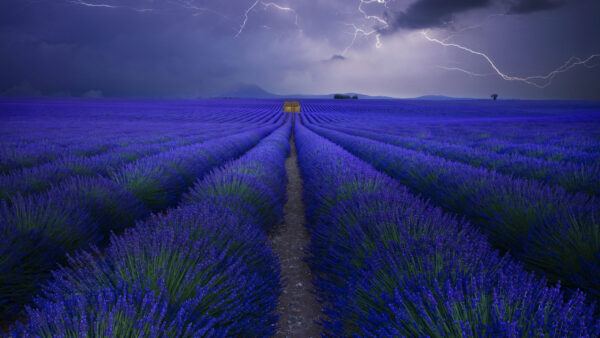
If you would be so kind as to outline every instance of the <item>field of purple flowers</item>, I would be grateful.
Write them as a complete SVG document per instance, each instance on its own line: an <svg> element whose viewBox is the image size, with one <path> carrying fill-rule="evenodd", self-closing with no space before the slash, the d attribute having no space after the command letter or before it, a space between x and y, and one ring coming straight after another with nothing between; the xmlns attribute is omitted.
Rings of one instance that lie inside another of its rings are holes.
<svg viewBox="0 0 600 338"><path fill-rule="evenodd" d="M305 259L313 274L314 294L324 307L320 322L324 336L600 337L600 194L600 104L591 102L303 100L301 114L282 114L282 102L274 100L151 101L147 100L47 100L0 100L0 332L14 337L95 336L125 337L272 336L276 333L278 299L287 281L268 236L282 223L287 181L285 161L290 152L290 137L295 138L310 240Z"/></svg>

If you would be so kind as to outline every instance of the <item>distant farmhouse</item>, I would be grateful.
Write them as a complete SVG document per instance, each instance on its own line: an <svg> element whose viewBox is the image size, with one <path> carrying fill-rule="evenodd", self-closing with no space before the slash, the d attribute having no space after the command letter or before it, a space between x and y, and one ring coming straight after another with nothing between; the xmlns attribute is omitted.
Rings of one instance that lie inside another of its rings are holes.
<svg viewBox="0 0 600 338"><path fill-rule="evenodd" d="M286 101L288 102L284 102L284 112L291 113L300 113L300 106L299 102L293 101Z"/></svg>

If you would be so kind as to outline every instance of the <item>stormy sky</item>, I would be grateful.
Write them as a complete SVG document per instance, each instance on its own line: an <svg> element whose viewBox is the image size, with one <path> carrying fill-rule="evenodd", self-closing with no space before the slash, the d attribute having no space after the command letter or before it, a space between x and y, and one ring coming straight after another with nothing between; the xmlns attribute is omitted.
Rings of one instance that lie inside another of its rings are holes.
<svg viewBox="0 0 600 338"><path fill-rule="evenodd" d="M255 84L277 94L318 94L349 92L400 97L412 97L430 94L487 98L492 92L508 98L551 99L600 99L600 0L335 0L125 0L1 0L0 5L0 96L58 96L191 98L216 96L241 84Z"/></svg>

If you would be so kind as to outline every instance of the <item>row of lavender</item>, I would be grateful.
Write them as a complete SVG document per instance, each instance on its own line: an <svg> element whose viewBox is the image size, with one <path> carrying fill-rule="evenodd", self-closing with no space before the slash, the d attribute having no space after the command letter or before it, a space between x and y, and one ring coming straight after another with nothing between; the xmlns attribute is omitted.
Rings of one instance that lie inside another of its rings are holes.
<svg viewBox="0 0 600 338"><path fill-rule="evenodd" d="M170 152L197 144L215 138L243 132L243 130L234 129L219 131L207 131L199 135L192 135L182 138L178 138L171 141L154 143L138 142L127 146L114 149L105 153L92 156L79 156L67 155L48 163L18 170L5 174L0 174L0 199L6 199L11 195L28 195L46 190L53 185L57 184L72 176L86 176L91 177L99 175L108 176L126 164L135 162L156 154Z"/></svg>
<svg viewBox="0 0 600 338"><path fill-rule="evenodd" d="M108 235L134 225L136 221L145 218L153 211L160 211L177 204L183 194L193 182L213 168L244 153L281 124L282 114L271 112L269 116L269 124L230 136L216 137L232 133L223 131L202 139L206 142L196 142L190 145L170 148L150 156L139 156L134 162L118 161L119 157L114 158L115 170L106 166L88 167L82 166L63 175L55 177L49 176L50 181L38 180L39 184L34 186L40 189L22 194L11 190L0 204L0 225L3 236L0 240L0 306L2 317L17 314L31 298L49 276L49 272L65 259L65 254L93 245L104 245ZM78 163L104 163L100 161L94 162L91 158ZM273 115L279 120L273 121ZM66 165L64 169L73 169Z"/></svg>
<svg viewBox="0 0 600 338"><path fill-rule="evenodd" d="M443 101L439 102L413 101L396 102L392 101L360 102L318 104L308 101L303 107L303 111L317 112L320 119L326 123L349 127L360 127L373 131L415 137L419 139L434 140L477 147L482 147L495 152L518 152L525 154L535 152L553 158L561 158L561 152L576 159L578 155L600 154L600 105L596 102L532 102L506 101L493 103L478 101Z"/></svg>
<svg viewBox="0 0 600 338"><path fill-rule="evenodd" d="M531 268L543 273L553 281L561 280L567 287L583 289L593 299L600 298L600 224L598 216L600 205L598 200L586 194L572 194L557 186L544 185L536 181L520 179L427 154L309 124L310 128L333 141L364 160L395 178L415 192L423 195L448 211L465 215L485 232L496 247L509 251Z"/></svg>
<svg viewBox="0 0 600 338"><path fill-rule="evenodd" d="M61 115L57 118L43 120L23 120L31 124L26 127L19 128L19 124L11 121L4 121L0 129L0 134L2 142L0 149L0 173L9 173L22 169L41 165L67 157L85 157L104 154L121 148L165 142L185 141L192 135L197 135L199 130L223 129L228 130L240 130L257 127L276 117L273 113L276 109L265 111L253 111L235 116L236 122L223 123L223 114L212 114L210 121L199 122L191 119L180 121L175 118L165 121L141 120L135 119L131 122L124 118L118 120L118 116L107 115L97 120L89 117L74 119ZM106 123L110 128L104 129L97 127ZM0 104L0 116L3 109L8 109ZM76 131L67 126L76 125ZM201 112L194 116L208 115ZM11 134L16 130L20 132L15 135ZM35 121L37 126L31 125ZM36 136L39 132L43 136Z"/></svg>
<svg viewBox="0 0 600 338"><path fill-rule="evenodd" d="M35 141L26 145L3 145L0 157L1 161L0 172L7 174L17 173L22 170L51 163L66 158L83 158L102 155L112 152L141 146L168 143L178 144L193 143L198 136L195 132L199 130L211 130L211 127L194 125L194 129L176 130L163 130L156 134L140 126L141 132L133 134L127 133L118 135L110 134L99 136L93 138L83 135L70 139L63 144L58 144L45 141ZM234 128L224 128L230 130L241 130L245 127L240 127Z"/></svg>
<svg viewBox="0 0 600 338"><path fill-rule="evenodd" d="M485 236L463 221L458 220L408 192L407 188L363 162L341 148L297 124L295 133L299 162L304 182L304 191L311 236L309 261L318 278L316 282L318 293L326 305L325 312L328 318L323 324L328 334L336 336L592 336L600 334L600 320L594 319L594 310L586 305L582 294L576 293L567 298L558 287L546 287L546 282L528 273L508 256L500 256L487 242Z"/></svg>
<svg viewBox="0 0 600 338"><path fill-rule="evenodd" d="M44 143L66 146L74 143L83 136L94 138L109 135L116 137L120 135L132 137L154 135L160 136L161 133L176 132L177 128L184 133L196 129L200 126L214 124L224 125L259 124L264 122L265 115L279 108L272 102L254 102L245 101L231 102L230 107L222 102L204 101L174 101L162 103L158 101L112 100L93 101L89 100L13 100L0 98L0 116L3 122L0 126L0 145Z"/></svg>
<svg viewBox="0 0 600 338"><path fill-rule="evenodd" d="M28 322L13 328L13 336L171 336L193 337L204 336L266 336L274 334L277 317L274 313L280 290L279 265L267 242L267 232L281 220L285 195L285 171L284 160L289 152L290 120L242 157L209 174L196 182L179 207L140 223L120 236L112 236L108 247L104 253L97 250L81 253L70 259L70 265L55 272L52 282L46 286L44 296L37 299L35 307L28 308Z"/></svg>
<svg viewBox="0 0 600 338"><path fill-rule="evenodd" d="M363 131L401 138L406 143L416 143L429 142L451 147L459 147L468 150L491 153L499 155L516 155L557 162L570 162L580 164L600 164L598 144L598 140L592 141L593 135L581 136L586 133L582 126L599 126L598 120L600 116L594 115L586 117L565 125L557 118L547 118L546 124L542 124L537 121L520 121L518 128L508 119L482 120L475 123L467 120L433 122L419 118L394 123L394 116L388 116L389 122L380 126L376 118L366 123L360 119L353 120L352 118L342 121L334 120L330 114L309 114L314 122L319 124L348 129L359 129ZM572 138L585 138L580 142L586 146L562 146L549 144L546 138L539 136L540 128L557 139ZM510 137L510 133L529 134L538 135L537 137L520 141ZM472 135L465 131L471 128L479 130ZM351 114L346 114L346 118L351 117ZM600 135L595 136L600 140ZM530 129L529 133L525 129Z"/></svg>
<svg viewBox="0 0 600 338"><path fill-rule="evenodd" d="M339 131L344 133L368 138L393 145L434 155L453 161L465 163L475 167L480 167L506 174L529 179L535 179L550 184L559 185L571 192L583 192L595 195L600 195L600 156L595 156L588 154L586 163L559 162L525 156L518 154L501 154L475 148L436 141L419 140L414 138L368 131L358 128L339 127L326 124L318 124L319 126ZM307 115L307 121L311 122L311 117Z"/></svg>
<svg viewBox="0 0 600 338"><path fill-rule="evenodd" d="M537 112L538 116L531 112L524 112L525 117L517 119L509 117L497 118L482 118L475 116L468 118L451 118L444 109L440 109L438 117L422 117L417 115L403 118L391 113L383 115L365 112L361 114L355 113L350 108L347 112L338 114L324 113L312 114L320 123L347 128L359 128L366 131L395 135L420 141L434 141L473 148L499 154L516 154L559 162L564 161L579 163L598 163L600 133L596 132L600 124L600 106L595 112L563 119L558 116L545 116L543 112Z"/></svg>
<svg viewBox="0 0 600 338"><path fill-rule="evenodd" d="M584 163L593 161L589 156L600 152L600 148L597 143L600 136L592 128L597 128L599 115L595 114L588 116L580 116L572 121L568 120L564 121L556 117L546 117L542 120L538 119L513 121L509 118L497 119L482 119L476 122L463 119L437 121L433 122L421 119L405 120L398 124L391 123L379 125L372 120L365 124L353 120L329 120L341 126L350 127L360 125L366 125L370 131L386 133L428 141L438 141L458 145L476 148L498 153L515 153L532 157L539 157L555 161L568 161ZM386 116L393 121L394 116Z"/></svg>

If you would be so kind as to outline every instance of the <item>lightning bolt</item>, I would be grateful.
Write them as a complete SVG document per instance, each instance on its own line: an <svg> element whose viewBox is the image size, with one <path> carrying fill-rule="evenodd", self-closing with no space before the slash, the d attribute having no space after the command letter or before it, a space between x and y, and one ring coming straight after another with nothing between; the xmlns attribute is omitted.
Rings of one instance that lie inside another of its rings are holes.
<svg viewBox="0 0 600 338"><path fill-rule="evenodd" d="M244 19L241 25L239 30L235 36L233 37L237 38L243 31L247 23L249 16L250 11L259 4L260 0L257 0L246 10L244 15Z"/></svg>
<svg viewBox="0 0 600 338"><path fill-rule="evenodd" d="M373 4L373 3L382 5L387 8L388 0L359 0L358 9L357 7L358 12L362 15L363 19L369 21L375 21L381 27L368 30L358 27L355 23L348 23L345 25L354 28L353 37L351 41L341 53L341 55L345 55L354 45L359 36L368 37L374 35L376 40L375 44L376 48L382 48L381 34L378 30L388 28L389 26L388 22L382 17L376 15L368 14L363 7L365 5Z"/></svg>
<svg viewBox="0 0 600 338"><path fill-rule="evenodd" d="M449 35L441 41L447 42L454 37L459 35L467 31L472 30L478 29L484 27L485 23L491 19L499 17L503 17L507 15L505 14L497 13L499 14L493 14L486 17L481 23L473 25L466 26L454 31Z"/></svg>
<svg viewBox="0 0 600 338"><path fill-rule="evenodd" d="M488 63L494 72L504 80L509 81L518 81L542 89L551 85L553 80L558 74L563 73L579 65L583 65L587 67L588 63L596 58L600 57L600 54L593 54L584 59L576 57L571 57L561 66L545 75L538 75L523 77L511 76L501 71L499 68L487 54L480 52L456 43L451 43L431 37L426 30L421 33L428 41L433 42L445 47L451 47L459 49L482 58ZM476 74L463 69L456 68L454 69L471 75Z"/></svg>
<svg viewBox="0 0 600 338"><path fill-rule="evenodd" d="M88 7L102 8L117 9L125 8L133 10L139 12L149 12L154 10L151 8L134 8L130 7L113 5L104 3L95 3L89 2L82 0L69 0L68 2L72 4L77 5Z"/></svg>
<svg viewBox="0 0 600 338"><path fill-rule="evenodd" d="M556 76L579 66L590 68L598 67L600 63L596 62L600 58L600 54L593 54L585 58L571 57L559 67L546 74L529 76L525 77L510 75L500 69L490 56L480 51L449 40L466 31L480 28L484 24L478 24L464 27L441 39L432 37L427 29L421 32L424 39L444 47L454 48L481 58L487 63L493 72L485 74L477 73L458 67L437 67L449 71L456 71L477 77L495 75L506 81L512 81L524 83L539 88L545 88L551 85ZM346 23L345 25L353 29L351 42L342 50L341 55L346 55L360 37L375 37L375 48L382 48L381 31L391 26L384 17L369 13L365 7L372 5L387 7L392 0L358 0L357 12L363 21L374 23L373 28L361 28L360 24L354 23ZM299 15L295 9L272 2L267 2L263 0L254 0L244 12L243 19L234 37L238 38L246 28L251 12L261 5L265 10L271 8L281 11L295 14L295 25L299 28ZM90 7L112 9L127 9L139 12L150 12L158 9L151 5L146 8L127 6L107 0L72 0L64 0L75 5ZM213 12L222 16L222 14L210 9L202 7L196 5L196 0L166 0L166 2L173 4L182 8L196 11L195 15L204 12ZM487 17L484 22L492 18L503 16L505 14L492 14ZM155 4L155 0L149 0L141 2L147 4ZM263 25L267 29L271 28Z"/></svg>
<svg viewBox="0 0 600 338"><path fill-rule="evenodd" d="M80 0L72 0L71 3L88 7L96 7L107 8L111 8L115 9L116 8L120 8L120 6L117 6L105 4L100 4L90 3Z"/></svg>
<svg viewBox="0 0 600 338"><path fill-rule="evenodd" d="M353 38L349 45L341 52L341 55L346 55L346 54L353 46L359 36L360 35L366 37L370 36L374 34L375 34L376 40L376 48L381 48L382 44L381 45L380 35L377 30L374 29L369 31L363 29L358 27L354 24L345 24L352 27L353 27L354 31L353 36Z"/></svg>
<svg viewBox="0 0 600 338"><path fill-rule="evenodd" d="M273 2L265 2L260 0L256 0L244 13L244 18L240 27L234 38L238 38L239 36L244 30L249 19L249 15L252 10L260 4L266 9L271 7L281 11L295 13L295 24L299 29L299 17L298 13L294 9L290 7L286 7Z"/></svg>
<svg viewBox="0 0 600 338"><path fill-rule="evenodd" d="M497 74L495 72L489 73L477 73L469 71L466 70L458 67L451 67L439 66L435 66L438 68L450 71L457 71L462 72L470 76L475 77L483 77L495 75Z"/></svg>
<svg viewBox="0 0 600 338"><path fill-rule="evenodd" d="M384 19L378 16L372 15L367 14L363 8L362 7L363 5L367 5L373 3L383 4L386 8L387 6L387 0L360 0L359 6L358 7L358 11L362 14L363 14L364 19L369 20L374 20L378 22L386 27L388 26L388 22Z"/></svg>
<svg viewBox="0 0 600 338"><path fill-rule="evenodd" d="M288 7L284 7L275 3L271 2L267 3L261 3L266 7L264 8L273 7L279 10L284 11L290 12L294 13L295 17L295 24L299 29L299 23L298 25L299 20L299 16L297 12L292 8Z"/></svg>
<svg viewBox="0 0 600 338"><path fill-rule="evenodd" d="M65 2L75 5L94 8L123 9L131 10L139 12L148 12L159 11L161 8L152 5L156 3L155 0L151 0L141 1L141 3L147 4L147 7L136 7L123 4L116 5L111 3L101 2L94 0L65 0ZM198 15L205 12L211 12L227 19L227 17L223 14L205 7L197 6L195 0L166 0L163 2L172 6L194 11L194 16Z"/></svg>
<svg viewBox="0 0 600 338"><path fill-rule="evenodd" d="M181 7L185 9L190 9L195 11L197 12L193 15L198 15L198 13L208 11L213 12L220 15L220 13L217 13L207 8L197 6L194 2L194 0L188 0L186 1L181 1Z"/></svg>
<svg viewBox="0 0 600 338"><path fill-rule="evenodd" d="M278 4L274 2L267 2L260 0L256 0L245 10L242 22L233 38L237 38L242 34L248 22L250 14L257 6L262 5L262 7L266 9L271 8L281 11L294 13L295 17L295 24L300 30L299 23L299 16L295 9ZM97 2L94 0L66 0L66 2L76 5L88 7L114 9L127 9L142 12L156 11L156 8L139 8L123 5L115 5L109 2ZM167 0L166 2L178 7L195 11L195 16L203 12L211 12L228 19L225 15L205 7L201 7L197 5L195 0ZM154 3L154 0L147 0L147 2Z"/></svg>

